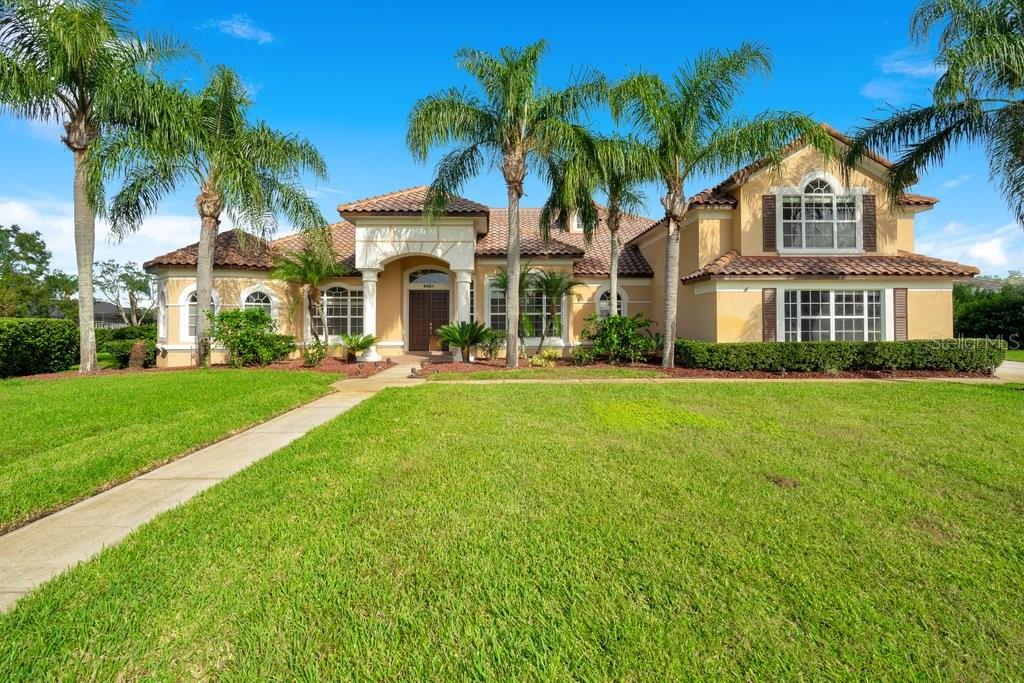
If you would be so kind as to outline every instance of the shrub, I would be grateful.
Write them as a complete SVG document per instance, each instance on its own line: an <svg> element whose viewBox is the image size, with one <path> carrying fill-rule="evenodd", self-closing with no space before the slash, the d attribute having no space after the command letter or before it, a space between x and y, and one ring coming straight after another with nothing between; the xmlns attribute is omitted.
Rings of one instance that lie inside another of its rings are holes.
<svg viewBox="0 0 1024 683"><path fill-rule="evenodd" d="M263 308L253 308L226 311L211 315L212 327L211 337L226 348L230 354L229 363L237 367L255 365L264 365L286 357L296 348L294 338L290 336L276 334L274 324L268 313Z"/></svg>
<svg viewBox="0 0 1024 683"><path fill-rule="evenodd" d="M154 367L156 363L156 342L148 339L142 340L130 340L114 340L107 342L105 349L113 358L117 364L117 367L123 369L129 367L133 347L140 341L146 344L146 352L142 366L145 367Z"/></svg>
<svg viewBox="0 0 1024 683"><path fill-rule="evenodd" d="M561 355L559 350L552 348L546 348L533 356L529 360L529 365L532 367L554 367L556 361Z"/></svg>
<svg viewBox="0 0 1024 683"><path fill-rule="evenodd" d="M1011 348L1019 348L1024 341L1024 286L1008 284L998 291L982 291L969 286L957 284L955 288L954 329L957 336L980 338L984 337L1001 338L1007 341Z"/></svg>
<svg viewBox="0 0 1024 683"><path fill-rule="evenodd" d="M327 345L320 341L317 341L306 346L303 351L303 365L306 367L316 367L323 361L327 353Z"/></svg>
<svg viewBox="0 0 1024 683"><path fill-rule="evenodd" d="M79 336L77 326L71 321L60 319L19 318L15 319L0 319L0 378L33 374L64 371L79 362Z"/></svg>
<svg viewBox="0 0 1024 683"><path fill-rule="evenodd" d="M356 335L344 334L340 336L342 344L346 350L347 356L349 361L355 361L357 354L361 354L367 350L376 343L377 337L369 334L363 335Z"/></svg>
<svg viewBox="0 0 1024 683"><path fill-rule="evenodd" d="M496 359L501 349L505 347L507 337L505 331L491 328L487 328L487 336L480 344L478 348L486 354L487 358L492 360Z"/></svg>
<svg viewBox="0 0 1024 683"><path fill-rule="evenodd" d="M612 316L602 317L595 315L588 317L581 336L593 342L594 355L607 359L611 362L619 362L623 361L634 362L645 360L656 353L658 337L651 332L652 322L641 313L630 316Z"/></svg>
<svg viewBox="0 0 1024 683"><path fill-rule="evenodd" d="M575 365L581 366L594 364L596 361L596 355L592 348L579 346L574 348L571 355L571 362Z"/></svg>
<svg viewBox="0 0 1024 683"><path fill-rule="evenodd" d="M438 339L442 342L461 350L463 361L469 362L470 356L470 350L485 342L489 337L489 329L481 323L474 321L463 321L459 322L453 322L443 325L437 329Z"/></svg>
<svg viewBox="0 0 1024 683"><path fill-rule="evenodd" d="M783 371L826 372L873 370L929 370L991 373L1005 359L1006 343L1001 340L967 339L919 340L884 342L857 342L853 341L713 343L679 339L676 343L676 363L682 367L730 371L756 371L779 372Z"/></svg>

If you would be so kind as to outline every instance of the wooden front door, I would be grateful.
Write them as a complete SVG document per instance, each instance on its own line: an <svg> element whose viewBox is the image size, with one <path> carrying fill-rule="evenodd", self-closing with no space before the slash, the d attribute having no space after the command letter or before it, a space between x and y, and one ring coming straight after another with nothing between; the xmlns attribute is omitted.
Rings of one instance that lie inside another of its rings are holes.
<svg viewBox="0 0 1024 683"><path fill-rule="evenodd" d="M410 324L409 339L409 351L426 351L430 350L431 339L437 329L450 321L449 314L449 290L409 290L409 319Z"/></svg>

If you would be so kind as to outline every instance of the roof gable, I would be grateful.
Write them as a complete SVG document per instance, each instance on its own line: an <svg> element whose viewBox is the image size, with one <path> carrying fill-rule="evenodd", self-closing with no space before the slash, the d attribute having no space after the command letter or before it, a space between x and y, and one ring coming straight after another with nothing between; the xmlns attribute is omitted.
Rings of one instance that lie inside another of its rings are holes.
<svg viewBox="0 0 1024 683"><path fill-rule="evenodd" d="M385 215L404 215L409 216L420 215L424 212L429 186L423 185L395 191L339 205L337 209L340 214ZM445 215L486 216L488 212L488 207L462 197L453 197L445 210Z"/></svg>

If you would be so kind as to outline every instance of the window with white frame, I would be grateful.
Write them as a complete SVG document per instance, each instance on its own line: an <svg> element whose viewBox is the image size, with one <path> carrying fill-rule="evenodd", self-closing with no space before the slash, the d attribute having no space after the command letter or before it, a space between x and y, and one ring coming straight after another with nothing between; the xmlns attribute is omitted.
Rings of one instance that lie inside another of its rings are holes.
<svg viewBox="0 0 1024 683"><path fill-rule="evenodd" d="M187 336L193 339L196 335L196 330L198 314L198 301L197 292L193 291L186 300L187 308ZM212 310L215 315L218 311L219 307L217 298L214 295L212 303Z"/></svg>
<svg viewBox="0 0 1024 683"><path fill-rule="evenodd" d="M608 317L610 309L611 293L610 289L606 289L600 296L598 302L597 311L599 317ZM620 290L616 299L616 315L625 315L625 307L624 298Z"/></svg>
<svg viewBox="0 0 1024 683"><path fill-rule="evenodd" d="M882 290L786 290L783 303L784 337L786 341L810 341L833 340L876 341L883 338L882 319Z"/></svg>
<svg viewBox="0 0 1024 683"><path fill-rule="evenodd" d="M272 302L271 298L267 293L260 291L255 291L247 295L243 304L243 309L253 309L260 308L266 311L268 315L272 316Z"/></svg>
<svg viewBox="0 0 1024 683"><path fill-rule="evenodd" d="M820 178L809 181L801 194L785 194L781 196L782 245L783 249L804 250L852 250L858 248L860 230L857 215L857 199L855 195L837 194L829 182Z"/></svg>
<svg viewBox="0 0 1024 683"><path fill-rule="evenodd" d="M555 333L555 327L553 317L548 310L547 299L543 294L530 292L520 300L521 314L521 320L529 321L529 329L521 322L519 331L521 336L538 337L544 334L549 336ZM489 326L493 329L505 330L506 326L507 305L505 292L492 281L489 285ZM557 309L558 318L564 322L562 306L563 302L559 302Z"/></svg>
<svg viewBox="0 0 1024 683"><path fill-rule="evenodd" d="M492 281L489 285L488 290L489 304L488 308L489 312L489 319L488 324L491 329L500 330L506 330L506 298L504 290L499 287Z"/></svg>
<svg viewBox="0 0 1024 683"><path fill-rule="evenodd" d="M323 294L322 309L328 335L354 334L362 334L363 328L363 294L361 290L353 289L342 286L335 286L326 289ZM324 334L324 326L317 321L317 329L319 334Z"/></svg>
<svg viewBox="0 0 1024 683"><path fill-rule="evenodd" d="M469 285L469 321L475 321L475 285L474 280L471 279Z"/></svg>

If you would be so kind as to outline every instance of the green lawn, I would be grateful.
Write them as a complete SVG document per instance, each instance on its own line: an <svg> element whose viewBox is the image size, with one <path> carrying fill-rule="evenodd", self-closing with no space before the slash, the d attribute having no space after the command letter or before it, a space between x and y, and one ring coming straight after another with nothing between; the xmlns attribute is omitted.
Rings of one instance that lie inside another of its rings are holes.
<svg viewBox="0 0 1024 683"><path fill-rule="evenodd" d="M1010 680L1024 672L1024 436L1020 426L1024 395L1021 386L938 383L793 383L655 385L433 385L387 391L144 527L130 538L30 595L0 620L0 679L374 679L837 680Z"/></svg>
<svg viewBox="0 0 1024 683"><path fill-rule="evenodd" d="M327 392L336 375L279 371L218 370L131 374L47 380L0 380L0 521L0 531L88 495L192 449L211 442Z"/></svg>
<svg viewBox="0 0 1024 683"><path fill-rule="evenodd" d="M1009 350L1007 353L1007 360L1015 361L1024 362L1024 350Z"/></svg>
<svg viewBox="0 0 1024 683"><path fill-rule="evenodd" d="M97 353L97 362L99 370L113 369L117 369L117 362L110 353L101 351ZM76 371L80 368L77 363L69 369Z"/></svg>
<svg viewBox="0 0 1024 683"><path fill-rule="evenodd" d="M625 367L617 368L605 368L560 366L553 368L519 368L511 370L485 370L466 372L456 372L444 371L432 373L426 377L430 381L444 381L530 379L611 379L634 378L649 378L663 376L658 370Z"/></svg>

